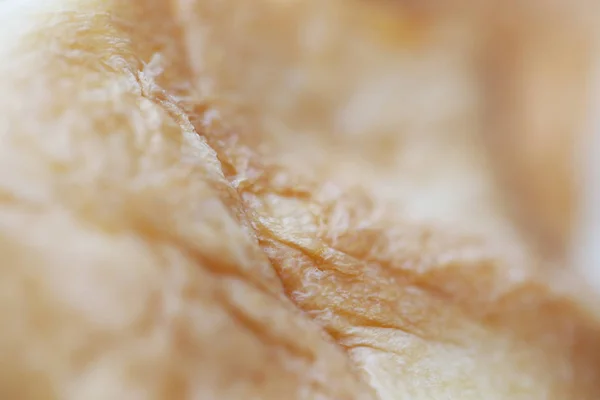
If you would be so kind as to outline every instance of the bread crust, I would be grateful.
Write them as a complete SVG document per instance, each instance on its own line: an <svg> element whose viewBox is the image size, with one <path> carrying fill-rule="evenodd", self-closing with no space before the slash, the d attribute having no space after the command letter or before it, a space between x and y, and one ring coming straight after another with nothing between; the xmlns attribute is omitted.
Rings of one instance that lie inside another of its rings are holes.
<svg viewBox="0 0 600 400"><path fill-rule="evenodd" d="M360 2L318 1L95 1L39 0L0 8L0 31L13 37L0 43L0 249L3 259L0 268L0 397L10 399L374 399L459 397L463 399L595 399L599 390L598 324L577 298L559 291L552 280L540 272L540 259L523 241L497 199L496 186L476 130L465 33L427 20L391 18L388 9ZM451 93L450 100L433 90L441 86ZM412 80L424 84L407 96ZM446 59L445 75L433 66ZM399 116L398 103L410 109Z"/></svg>

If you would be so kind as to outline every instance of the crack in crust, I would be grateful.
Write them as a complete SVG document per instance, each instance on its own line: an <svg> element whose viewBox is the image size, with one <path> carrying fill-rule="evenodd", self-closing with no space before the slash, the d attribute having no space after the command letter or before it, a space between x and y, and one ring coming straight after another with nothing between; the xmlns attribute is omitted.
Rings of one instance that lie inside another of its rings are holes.
<svg viewBox="0 0 600 400"><path fill-rule="evenodd" d="M466 160L465 180L444 188L476 202L490 231L459 227L472 211L451 207L451 220L409 217L428 196L386 196L385 186L412 186L408 157L423 145L427 158L446 163L422 174L431 186L447 179L444 168L457 162L435 146L448 140L438 130L454 112L467 119L459 108L439 110L441 119L415 137L390 140L390 132L402 131L395 116L364 117L364 137L334 136L329 118L348 97L378 94L382 83L369 77L404 65L391 35L407 29L369 6L355 2L304 2L299 13L266 0L250 2L139 1L71 2L74 12L51 12L23 41L41 63L19 61L0 81L0 88L12 94L0 99L0 122L12 125L0 150L0 185L12 207L0 208L0 249L7 259L0 269L0 319L8 328L0 334L0 354L6 354L6 367L0 368L0 398L147 398L374 399L455 397L466 398L596 398L598 391L598 325L580 310L576 299L558 294L536 273L534 257L521 257L517 239L494 234L503 226L487 197L463 188L479 185L477 147L455 131L457 154ZM353 46L340 46L324 66L318 60L328 49L303 48L290 38L292 27L317 22L323 17L334 44L351 37L369 61L357 64ZM297 102L280 109L276 100L291 89L285 79L254 94L257 82L227 81L230 72L283 71L297 63ZM264 42L226 32L208 36L202 28L227 29L228 3L244 28L257 30ZM223 57L223 47L235 55L238 38L248 46L243 67L226 58L200 69L197 60ZM284 26L281 37L273 38L257 23L255 7ZM323 89L320 68L340 70L335 82ZM392 154L381 161L368 158L385 146ZM321 91L329 93L316 109L308 101ZM220 85L239 94L235 101L219 92ZM216 7L207 22L202 5ZM21 104L12 103L25 93L33 95ZM28 200L44 205L39 209L24 206ZM254 107L252 93L261 98L261 107ZM206 78L214 79L212 90L205 89ZM361 143L378 142L362 152ZM375 29L385 17L386 29ZM457 200L448 194L441 203Z"/></svg>

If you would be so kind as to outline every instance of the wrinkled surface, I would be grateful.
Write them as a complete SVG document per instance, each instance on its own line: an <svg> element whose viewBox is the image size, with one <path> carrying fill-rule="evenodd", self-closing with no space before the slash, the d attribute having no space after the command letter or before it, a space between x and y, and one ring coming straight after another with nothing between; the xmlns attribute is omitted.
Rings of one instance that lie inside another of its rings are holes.
<svg viewBox="0 0 600 400"><path fill-rule="evenodd" d="M525 242L521 230L506 216L478 125L478 88L472 77L477 64L471 26L458 16L444 17L396 4L358 1L191 0L167 1L33 0L0 4L0 37L11 37L0 44L0 248L4 259L0 271L0 398L15 399L432 399L597 399L600 391L599 325L570 294L580 287L567 279L559 290L537 255Z"/></svg>

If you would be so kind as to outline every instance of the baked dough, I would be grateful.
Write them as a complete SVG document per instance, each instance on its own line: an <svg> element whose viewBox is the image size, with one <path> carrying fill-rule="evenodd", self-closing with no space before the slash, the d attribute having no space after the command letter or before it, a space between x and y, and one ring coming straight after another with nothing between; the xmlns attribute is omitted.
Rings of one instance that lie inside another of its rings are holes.
<svg viewBox="0 0 600 400"><path fill-rule="evenodd" d="M596 399L600 394L600 346L595 308L586 306L585 287L571 271L554 272L504 210L503 187L496 183L479 124L478 43L468 14L445 15L393 3L352 0L135 0L7 0L0 4L0 301L0 398L5 399L467 399Z"/></svg>

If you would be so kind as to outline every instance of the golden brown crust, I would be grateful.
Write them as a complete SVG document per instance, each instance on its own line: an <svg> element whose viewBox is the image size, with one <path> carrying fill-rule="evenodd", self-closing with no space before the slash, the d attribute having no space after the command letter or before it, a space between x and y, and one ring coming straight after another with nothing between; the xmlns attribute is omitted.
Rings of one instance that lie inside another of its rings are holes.
<svg viewBox="0 0 600 400"><path fill-rule="evenodd" d="M355 399L433 398L596 399L598 390L598 324L581 310L577 299L555 291L549 279L538 274L536 255L522 245L518 230L504 217L473 119L468 53L463 31L449 36L453 21L414 34L415 27L375 6L360 2L282 1L54 1L10 11L21 24L17 49L0 50L11 57L0 63L0 127L4 127L0 155L0 248L4 258L0 273L0 319L6 328L0 334L0 397L26 399L84 398ZM441 59L449 62L443 74L435 66ZM442 86L452 101L433 90ZM397 116L403 105L411 110Z"/></svg>

